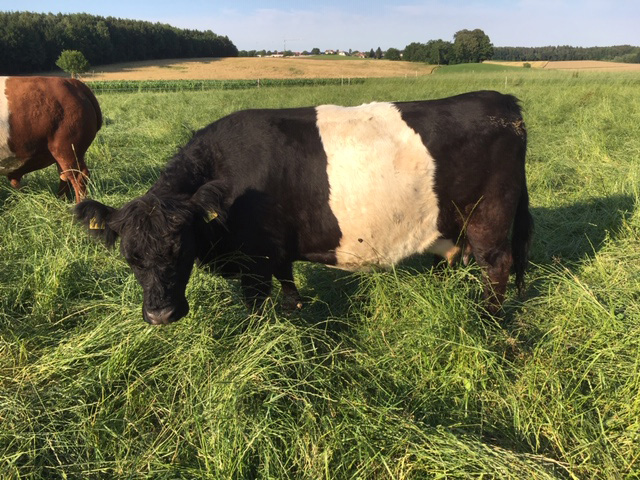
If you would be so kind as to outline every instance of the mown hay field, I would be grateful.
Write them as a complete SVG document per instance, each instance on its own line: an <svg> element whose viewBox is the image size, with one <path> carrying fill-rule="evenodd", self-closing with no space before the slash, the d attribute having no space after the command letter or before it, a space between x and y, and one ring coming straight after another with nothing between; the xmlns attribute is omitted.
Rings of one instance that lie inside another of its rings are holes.
<svg viewBox="0 0 640 480"><path fill-rule="evenodd" d="M483 63L507 66L522 67L526 62L533 68L540 68L548 70L561 70L584 71L615 72L636 72L640 73L640 64L602 61L580 60L578 61L541 61L519 62L497 61L487 61Z"/></svg>
<svg viewBox="0 0 640 480"><path fill-rule="evenodd" d="M159 80L219 79L228 80L242 79L289 78L366 78L420 76L430 74L435 66L417 63L384 60L352 59L330 55L327 59L316 57L301 58L294 57L270 58L214 58L136 62L117 64L101 67L97 67L83 77L86 80Z"/></svg>
<svg viewBox="0 0 640 480"><path fill-rule="evenodd" d="M15 192L4 181L0 195L0 479L100 478L395 479L452 478L547 479L631 479L640 477L640 97L637 74L579 73L516 69L513 73L480 71L372 80L345 86L283 87L160 93L113 93L99 95L106 123L88 152L92 197L115 207L146 191L168 159L199 128L237 109L290 107L328 103L353 106L364 102L437 98L478 89L495 89L520 97L529 134L528 182L536 228L526 294L520 299L510 287L503 319L487 319L480 310L481 276L475 264L433 273L429 255L388 271L350 274L307 263L297 264L295 273L307 306L291 316L280 309L278 292L265 314L250 314L241 303L238 284L195 268L187 292L192 312L178 323L160 328L145 325L141 316L141 289L121 256L90 239L72 220L70 202L54 198L58 177L53 167L25 176L23 190Z"/></svg>
<svg viewBox="0 0 640 480"><path fill-rule="evenodd" d="M134 80L209 80L327 78L367 78L414 77L430 75L442 67L415 62L363 59L335 56L317 56L313 57L257 58L216 58L144 61L123 63L96 67L82 77L85 81ZM550 70L565 69L587 71L640 72L640 65L598 61L548 62L528 62L535 68L542 68ZM514 67L521 67L524 62L504 62L490 61L484 63ZM57 75L63 72L52 72Z"/></svg>

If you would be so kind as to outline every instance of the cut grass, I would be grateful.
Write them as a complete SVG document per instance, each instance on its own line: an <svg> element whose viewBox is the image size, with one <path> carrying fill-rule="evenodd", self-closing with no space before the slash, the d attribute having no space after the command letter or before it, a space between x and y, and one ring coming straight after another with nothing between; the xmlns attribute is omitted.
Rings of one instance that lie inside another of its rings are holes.
<svg viewBox="0 0 640 480"><path fill-rule="evenodd" d="M249 314L242 305L237 283L195 269L187 291L192 313L176 324L158 329L142 323L141 290L120 255L93 242L71 219L71 204L54 198L57 176L52 168L27 175L21 192L0 188L0 478L293 478L467 478L604 479L637 478L640 473L640 168L638 78L622 75L571 75L520 70L505 80L504 72L430 76L424 79L372 80L345 88L330 86L254 90L100 95L106 123L88 152L91 196L116 207L147 190L166 161L191 136L191 131L235 110L334 103L348 106L370 101L435 98L481 88L498 89L521 98L529 133L528 179L536 230L526 298L518 299L510 289L503 321L484 319L479 309L480 273L474 265L434 274L424 267L431 259L416 259L387 272L348 274L306 263L296 265L296 276L307 305L299 315L282 315L277 296L263 315Z"/></svg>

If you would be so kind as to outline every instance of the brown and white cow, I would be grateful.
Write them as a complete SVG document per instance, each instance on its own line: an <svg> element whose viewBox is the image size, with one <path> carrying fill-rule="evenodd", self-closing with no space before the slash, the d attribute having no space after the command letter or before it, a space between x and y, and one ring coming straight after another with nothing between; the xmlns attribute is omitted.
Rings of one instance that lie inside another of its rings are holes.
<svg viewBox="0 0 640 480"><path fill-rule="evenodd" d="M22 175L57 163L60 176L59 195L70 194L70 184L74 188L77 202L84 198L89 172L84 159L85 153L102 125L101 109L92 91L80 80L55 77L0 77L0 162L0 174L7 176L13 187L19 188Z"/></svg>
<svg viewBox="0 0 640 480"><path fill-rule="evenodd" d="M240 111L220 119L196 133L191 141L175 155L148 192L118 209L88 199L76 206L76 216L96 235L112 246L119 236L121 249L144 291L143 317L151 324L167 324L185 316L189 309L185 293L194 261L223 274L239 273L247 302L262 302L271 291L272 276L279 280L287 303L296 306L300 300L293 278L292 263L299 260L313 261L349 270L392 265L415 253L431 252L451 261L461 250L474 256L485 272L485 297L490 313L500 311L512 265L518 287L522 287L533 226L525 177L526 131L516 98L488 90L438 100L371 104L356 107L324 106L289 109Z"/></svg>

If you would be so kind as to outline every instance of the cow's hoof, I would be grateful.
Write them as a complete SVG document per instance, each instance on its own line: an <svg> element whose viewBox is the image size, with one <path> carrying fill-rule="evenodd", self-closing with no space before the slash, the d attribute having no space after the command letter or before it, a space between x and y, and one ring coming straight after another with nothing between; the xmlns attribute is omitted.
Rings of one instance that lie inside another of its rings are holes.
<svg viewBox="0 0 640 480"><path fill-rule="evenodd" d="M282 303L282 307L284 311L288 312L292 312L301 311L303 307L303 301L298 297L292 297L284 296Z"/></svg>

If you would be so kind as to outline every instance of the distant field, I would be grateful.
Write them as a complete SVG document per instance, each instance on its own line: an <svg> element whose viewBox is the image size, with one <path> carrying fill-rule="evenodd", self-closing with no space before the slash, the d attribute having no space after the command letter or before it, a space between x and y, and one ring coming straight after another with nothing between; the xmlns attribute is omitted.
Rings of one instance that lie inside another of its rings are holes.
<svg viewBox="0 0 640 480"><path fill-rule="evenodd" d="M616 72L633 71L640 72L640 64L634 64L600 61L595 61L586 60L582 61L541 61L519 62L509 62L491 61L483 62L487 64L520 67L525 63L529 63L534 68L540 68L548 70L574 70L605 71Z"/></svg>
<svg viewBox="0 0 640 480"><path fill-rule="evenodd" d="M375 78L398 77L417 77L431 74L436 69L441 71L453 69L474 70L491 66L494 70L498 67L522 67L524 62L484 62L483 67L478 64L441 67L421 63L411 62L364 59L353 59L336 56L316 56L304 58L210 58L176 59L121 63L95 67L82 78L87 81L134 80L211 80L309 78ZM568 61L566 62L527 62L537 69L552 70L569 69L585 71L635 71L640 72L640 64L632 64L592 61ZM50 74L65 75L59 71Z"/></svg>
<svg viewBox="0 0 640 480"><path fill-rule="evenodd" d="M84 80L153 80L162 79L169 80L192 79L259 79L300 78L367 78L421 76L430 74L435 66L418 63L381 60L355 59L322 59L311 58L203 58L197 59L163 60L124 63L95 67L94 71L84 76Z"/></svg>

